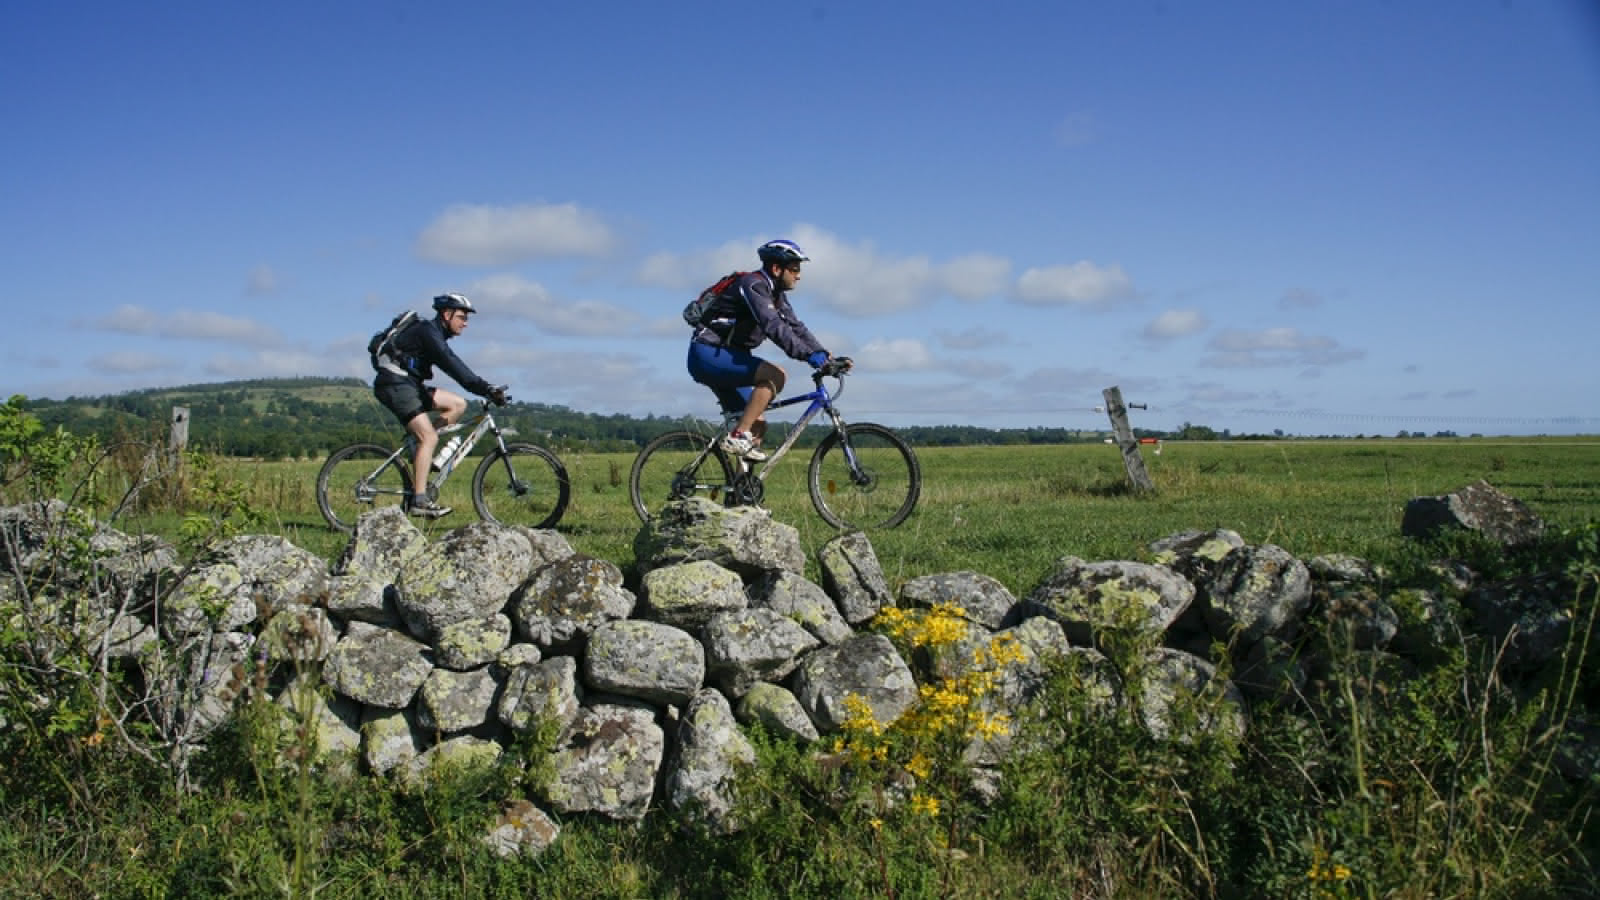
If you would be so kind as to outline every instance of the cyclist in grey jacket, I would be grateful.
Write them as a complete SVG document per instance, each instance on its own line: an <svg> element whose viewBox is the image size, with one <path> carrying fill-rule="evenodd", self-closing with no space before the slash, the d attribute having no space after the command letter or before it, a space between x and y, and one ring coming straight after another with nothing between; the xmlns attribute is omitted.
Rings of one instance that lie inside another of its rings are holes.
<svg viewBox="0 0 1600 900"><path fill-rule="evenodd" d="M432 302L437 317L410 325L393 338L389 351L372 359L377 370L373 388L376 398L394 414L416 441L412 477L412 492L406 503L408 513L433 519L449 514L452 508L440 505L427 495L427 479L438 441L438 428L457 422L466 410L466 400L452 391L426 385L436 366L468 391L497 403L505 403L505 393L476 374L445 343L465 330L470 315L476 311L469 299L457 293L437 295Z"/></svg>
<svg viewBox="0 0 1600 900"><path fill-rule="evenodd" d="M767 458L758 446L765 423L761 416L786 383L786 374L782 368L754 355L752 351L770 338L789 356L818 368L832 357L795 313L786 295L801 279L801 264L810 260L793 241L778 238L757 249L762 268L736 280L707 312L690 341L687 368L694 380L708 386L717 397L725 415L739 414L738 422L721 441L723 451L754 462Z"/></svg>

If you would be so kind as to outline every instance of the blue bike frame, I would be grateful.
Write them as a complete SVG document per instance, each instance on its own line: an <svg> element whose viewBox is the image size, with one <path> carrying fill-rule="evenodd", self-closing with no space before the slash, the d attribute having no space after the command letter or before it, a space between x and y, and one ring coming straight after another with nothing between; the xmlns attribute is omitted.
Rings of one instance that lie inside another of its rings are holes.
<svg viewBox="0 0 1600 900"><path fill-rule="evenodd" d="M843 391L843 382L840 378L838 389L831 394L823 386L820 375L814 377L816 387L810 392L772 401L768 407L769 411L809 402L809 406L796 421L785 439L769 456L755 477L764 482L770 467L786 454L818 412L826 412L835 430L840 434L842 447L852 472L859 471L859 465L848 439L847 427L833 404Z"/></svg>

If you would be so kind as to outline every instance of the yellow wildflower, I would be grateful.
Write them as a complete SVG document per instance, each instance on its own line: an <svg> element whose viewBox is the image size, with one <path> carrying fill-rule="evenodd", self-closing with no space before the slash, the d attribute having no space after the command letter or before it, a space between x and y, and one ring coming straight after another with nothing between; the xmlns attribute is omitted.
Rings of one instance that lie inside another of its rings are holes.
<svg viewBox="0 0 1600 900"><path fill-rule="evenodd" d="M920 751L914 754L905 767L908 772L920 779L926 779L932 771L932 762Z"/></svg>

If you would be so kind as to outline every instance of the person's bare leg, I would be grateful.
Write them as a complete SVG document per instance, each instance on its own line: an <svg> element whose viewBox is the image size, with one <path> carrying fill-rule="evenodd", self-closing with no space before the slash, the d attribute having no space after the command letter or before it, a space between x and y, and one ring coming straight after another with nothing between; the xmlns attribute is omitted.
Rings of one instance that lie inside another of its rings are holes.
<svg viewBox="0 0 1600 900"><path fill-rule="evenodd" d="M407 422L407 429L416 440L416 448L413 459L413 497L425 497L427 490L427 478L438 440L438 434L431 416L426 413L420 413Z"/></svg>
<svg viewBox="0 0 1600 900"><path fill-rule="evenodd" d="M764 434L766 424L761 418L772 401L781 391L786 381L786 374L782 369L764 361L757 370L756 379L752 392L737 426L739 432L755 435L756 422L760 421L761 430Z"/></svg>

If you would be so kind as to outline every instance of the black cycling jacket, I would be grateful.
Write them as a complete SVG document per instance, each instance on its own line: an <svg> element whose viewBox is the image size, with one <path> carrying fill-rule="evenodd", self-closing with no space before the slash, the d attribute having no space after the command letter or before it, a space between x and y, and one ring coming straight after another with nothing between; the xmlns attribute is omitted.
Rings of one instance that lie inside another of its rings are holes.
<svg viewBox="0 0 1600 900"><path fill-rule="evenodd" d="M447 345L450 336L439 319L435 318L417 322L395 336L392 342L393 352L386 359L404 370L404 374L387 367L380 368L375 383L411 378L421 382L433 378L435 365L468 391L479 396L488 396L492 386L484 379L472 371Z"/></svg>
<svg viewBox="0 0 1600 900"><path fill-rule="evenodd" d="M755 271L742 276L708 310L703 325L695 330L692 340L715 346L752 350L769 338L793 359L806 360L812 353L826 350L795 313L784 291L778 290L765 271Z"/></svg>

